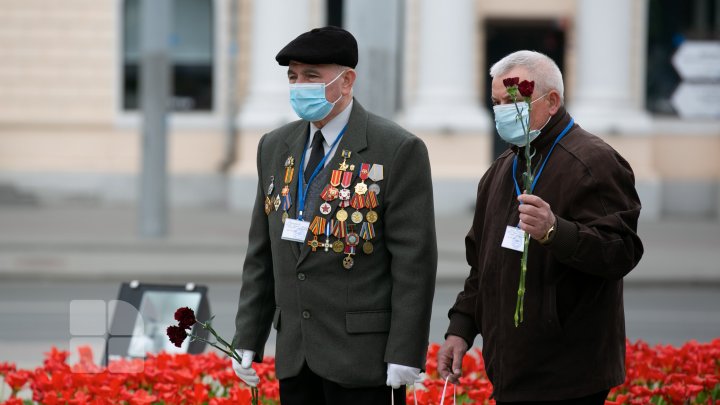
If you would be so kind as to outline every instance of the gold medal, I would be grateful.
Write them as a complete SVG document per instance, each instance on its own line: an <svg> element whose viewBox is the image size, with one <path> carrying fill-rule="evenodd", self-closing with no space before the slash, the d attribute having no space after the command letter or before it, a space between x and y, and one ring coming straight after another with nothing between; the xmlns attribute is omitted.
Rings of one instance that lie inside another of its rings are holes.
<svg viewBox="0 0 720 405"><path fill-rule="evenodd" d="M366 220L371 223L373 223L377 222L378 218L378 215L376 211L370 210L366 215Z"/></svg>
<svg viewBox="0 0 720 405"><path fill-rule="evenodd" d="M363 248L363 252L368 255L372 254L372 253L374 249L373 245L370 241L366 241L365 243L364 241L362 248Z"/></svg>
<svg viewBox="0 0 720 405"><path fill-rule="evenodd" d="M335 240L337 241L333 242L332 247L333 251L337 253L342 253L344 250L344 243L340 240Z"/></svg>
<svg viewBox="0 0 720 405"><path fill-rule="evenodd" d="M264 210L266 215L269 215L272 210L273 206L273 204L269 196L266 196L264 204Z"/></svg>
<svg viewBox="0 0 720 405"><path fill-rule="evenodd" d="M337 220L341 222L347 221L348 217L347 211L341 208L341 209L337 211L336 216Z"/></svg>
<svg viewBox="0 0 720 405"><path fill-rule="evenodd" d="M363 221L363 216L361 212L359 211L355 211L351 216L351 220L356 224L358 224Z"/></svg>
<svg viewBox="0 0 720 405"><path fill-rule="evenodd" d="M348 256L343 259L343 267L348 270L349 270L353 267L354 263L354 261L352 257Z"/></svg>

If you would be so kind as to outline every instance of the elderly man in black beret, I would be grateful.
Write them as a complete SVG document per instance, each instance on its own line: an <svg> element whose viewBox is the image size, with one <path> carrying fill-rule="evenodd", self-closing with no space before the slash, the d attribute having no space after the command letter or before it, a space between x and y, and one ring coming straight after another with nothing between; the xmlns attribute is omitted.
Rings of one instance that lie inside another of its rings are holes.
<svg viewBox="0 0 720 405"><path fill-rule="evenodd" d="M276 55L277 63L287 67L291 106L301 119L263 135L257 150L258 185L236 319L235 345L243 361L232 365L238 377L251 384L259 383L251 361L261 361L271 325L277 330L276 367L282 404L405 404L405 386L414 384L424 368L437 263L437 252L429 159L425 143L396 124L366 111L353 97L358 52L356 39L348 32L335 26L314 29L297 37Z"/></svg>

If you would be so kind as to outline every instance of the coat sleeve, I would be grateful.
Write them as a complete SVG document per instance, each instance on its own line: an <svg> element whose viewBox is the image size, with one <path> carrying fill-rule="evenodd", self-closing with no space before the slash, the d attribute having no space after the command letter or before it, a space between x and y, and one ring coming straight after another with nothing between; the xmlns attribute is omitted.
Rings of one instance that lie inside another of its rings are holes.
<svg viewBox="0 0 720 405"><path fill-rule="evenodd" d="M235 348L253 350L256 354L255 361L262 361L265 344L268 338L275 307L274 282L271 245L269 235L268 221L264 211L264 194L262 184L261 160L263 143L266 137L262 137L259 143L257 157L258 185L253 210L249 235L248 247L242 273L242 283L235 322L236 328L233 344Z"/></svg>
<svg viewBox="0 0 720 405"><path fill-rule="evenodd" d="M419 138L409 137L398 148L392 161L391 168L387 172L387 183L385 187L385 226L384 230L387 248L391 256L390 270L392 274L391 323L385 355L385 362L404 365L424 369L428 345L429 329L437 266L437 247L435 227L432 183L428 153L425 145Z"/></svg>
<svg viewBox="0 0 720 405"><path fill-rule="evenodd" d="M547 246L559 261L579 271L610 279L620 279L630 272L641 259L643 252L643 245L637 233L637 227L641 204L635 188L633 171L627 161L614 151L597 153L602 160L586 166L584 174L573 188L576 194L567 217L557 216L557 227L555 239Z"/></svg>

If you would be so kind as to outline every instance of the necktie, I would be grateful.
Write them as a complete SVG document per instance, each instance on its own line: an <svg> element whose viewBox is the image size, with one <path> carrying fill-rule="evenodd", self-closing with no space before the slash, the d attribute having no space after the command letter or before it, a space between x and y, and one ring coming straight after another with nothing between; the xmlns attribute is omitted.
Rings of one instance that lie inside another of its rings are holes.
<svg viewBox="0 0 720 405"><path fill-rule="evenodd" d="M310 158L304 171L304 177L306 184L309 180L311 176L315 169L324 157L323 136L320 130L317 130L314 135L311 146L312 148Z"/></svg>

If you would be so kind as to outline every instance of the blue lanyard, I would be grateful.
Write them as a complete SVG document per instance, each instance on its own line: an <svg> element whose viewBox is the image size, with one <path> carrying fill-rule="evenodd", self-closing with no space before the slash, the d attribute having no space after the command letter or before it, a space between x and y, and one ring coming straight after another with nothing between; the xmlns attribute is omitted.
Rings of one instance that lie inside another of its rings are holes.
<svg viewBox="0 0 720 405"><path fill-rule="evenodd" d="M529 193L532 194L538 180L549 158L558 142L566 135L574 123L574 119L572 117L570 121L564 129L557 137L554 142L548 154L544 160L540 168L534 178L534 180L530 188ZM519 197L522 194L518 184L516 174L518 157L516 155L513 162L512 173L516 192Z"/></svg>
<svg viewBox="0 0 720 405"><path fill-rule="evenodd" d="M298 220L303 221L303 212L305 200L310 185L323 167L327 159L344 134L347 127L347 123L340 132L328 151L323 158L318 164L311 175L307 185L304 185L304 163L310 137L309 136L302 153L300 164L300 170L298 170Z"/></svg>

